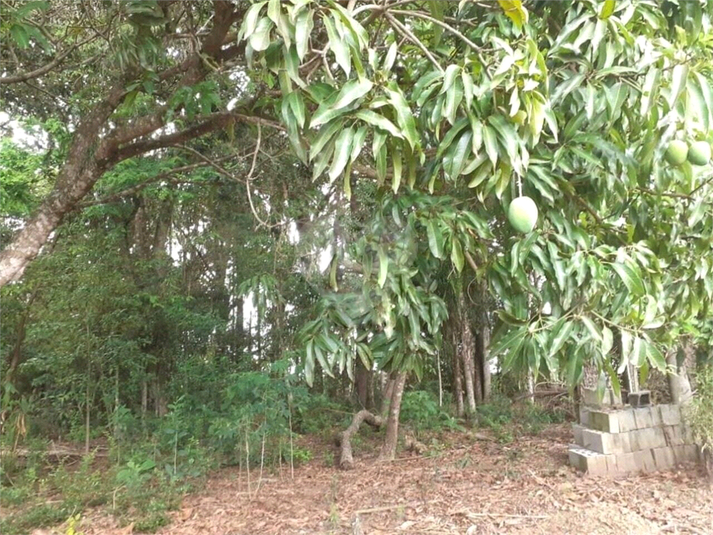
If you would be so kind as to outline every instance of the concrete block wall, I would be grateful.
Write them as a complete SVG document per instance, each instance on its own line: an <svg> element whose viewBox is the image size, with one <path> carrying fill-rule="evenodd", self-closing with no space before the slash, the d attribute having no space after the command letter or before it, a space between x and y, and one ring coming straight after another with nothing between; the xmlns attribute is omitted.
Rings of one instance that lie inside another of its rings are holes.
<svg viewBox="0 0 713 535"><path fill-rule="evenodd" d="M633 408L629 407L620 408L583 406L580 410L580 424L573 424L574 444L569 449L570 464L593 475L613 475L671 469L678 464L698 461L698 449L691 441L684 427L679 406L671 404Z"/></svg>

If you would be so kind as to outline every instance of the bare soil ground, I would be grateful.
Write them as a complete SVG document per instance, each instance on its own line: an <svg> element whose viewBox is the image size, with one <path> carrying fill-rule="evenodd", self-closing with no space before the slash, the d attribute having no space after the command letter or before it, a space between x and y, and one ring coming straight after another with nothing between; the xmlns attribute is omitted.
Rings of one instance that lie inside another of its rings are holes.
<svg viewBox="0 0 713 535"><path fill-rule="evenodd" d="M163 535L350 534L372 535L393 534L491 534L536 535L585 534L596 535L713 534L713 489L695 466L664 473L615 478L588 477L569 468L566 452L572 434L567 424L549 426L538 436L519 439L510 444L500 444L485 433L443 434L425 456L404 453L395 462L379 463L362 450L372 446L369 442L355 447L356 469L348 472L338 471L319 456L290 473L289 467L278 473L264 473L258 489L256 470L251 473L252 490L248 494L246 473L226 468L211 476L202 492L185 497L180 510L175 512L172 524L158 532ZM132 526L118 527L112 518L99 510L85 516L80 529L85 535L129 535ZM327 457L328 445L320 445Z"/></svg>

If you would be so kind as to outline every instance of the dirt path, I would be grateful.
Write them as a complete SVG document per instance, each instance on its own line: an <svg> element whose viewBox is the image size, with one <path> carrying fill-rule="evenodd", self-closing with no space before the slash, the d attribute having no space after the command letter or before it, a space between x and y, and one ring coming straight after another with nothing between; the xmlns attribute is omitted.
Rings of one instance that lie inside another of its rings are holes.
<svg viewBox="0 0 713 535"><path fill-rule="evenodd" d="M444 449L435 448L423 457L405 455L394 462L378 464L372 458L358 457L354 472L341 472L326 466L322 459L296 469L292 480L288 471L263 478L259 490L254 489L256 473L252 473L253 489L248 497L245 474L227 468L210 478L203 492L185 498L181 510L174 513L174 522L160 531L161 535L352 534L501 534L534 535L585 534L594 535L713 534L713 491L695 469L616 479L585 477L567 466L566 447L571 438L568 426L551 426L539 436L505 445L490 440L455 434L440 438ZM89 515L84 535L127 533L126 529L113 528L108 517Z"/></svg>

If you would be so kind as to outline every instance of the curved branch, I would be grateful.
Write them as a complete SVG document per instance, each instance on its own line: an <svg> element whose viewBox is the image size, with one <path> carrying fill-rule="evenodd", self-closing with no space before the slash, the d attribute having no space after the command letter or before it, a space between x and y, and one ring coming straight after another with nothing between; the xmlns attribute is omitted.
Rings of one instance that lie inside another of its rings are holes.
<svg viewBox="0 0 713 535"><path fill-rule="evenodd" d="M440 72L444 72L444 70L440 65L436 59L419 39L406 27L388 12L385 12L386 17L390 24L400 33L404 35L404 37L421 49L422 51L431 62Z"/></svg>
<svg viewBox="0 0 713 535"><path fill-rule="evenodd" d="M0 77L0 84L11 84L23 82L42 76L56 67L68 56L75 50L80 47L96 38L96 36L92 36L79 43L72 46L64 52L56 57L49 63L33 71L10 76Z"/></svg>

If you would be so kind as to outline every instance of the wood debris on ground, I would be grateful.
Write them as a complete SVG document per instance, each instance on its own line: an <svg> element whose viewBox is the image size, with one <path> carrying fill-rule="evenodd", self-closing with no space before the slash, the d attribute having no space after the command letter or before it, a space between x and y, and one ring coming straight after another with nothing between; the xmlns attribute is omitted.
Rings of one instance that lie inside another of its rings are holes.
<svg viewBox="0 0 713 535"><path fill-rule="evenodd" d="M379 535L383 534L554 535L577 533L600 535L713 534L713 490L695 467L675 471L611 479L585 476L568 467L566 451L572 433L566 425L548 427L538 436L509 445L456 433L440 435L440 441L448 447L436 448L421 455L406 452L395 462L380 463L362 451L355 452L355 469L344 473L317 459L296 469L292 480L289 471L269 475L262 483L258 492L245 493L244 480L236 469L223 469L212 476L201 492L185 497L182 508L174 513L172 524L161 529L159 535L269 535L346 534ZM121 531L104 512L86 514L81 530L86 535L118 535Z"/></svg>

